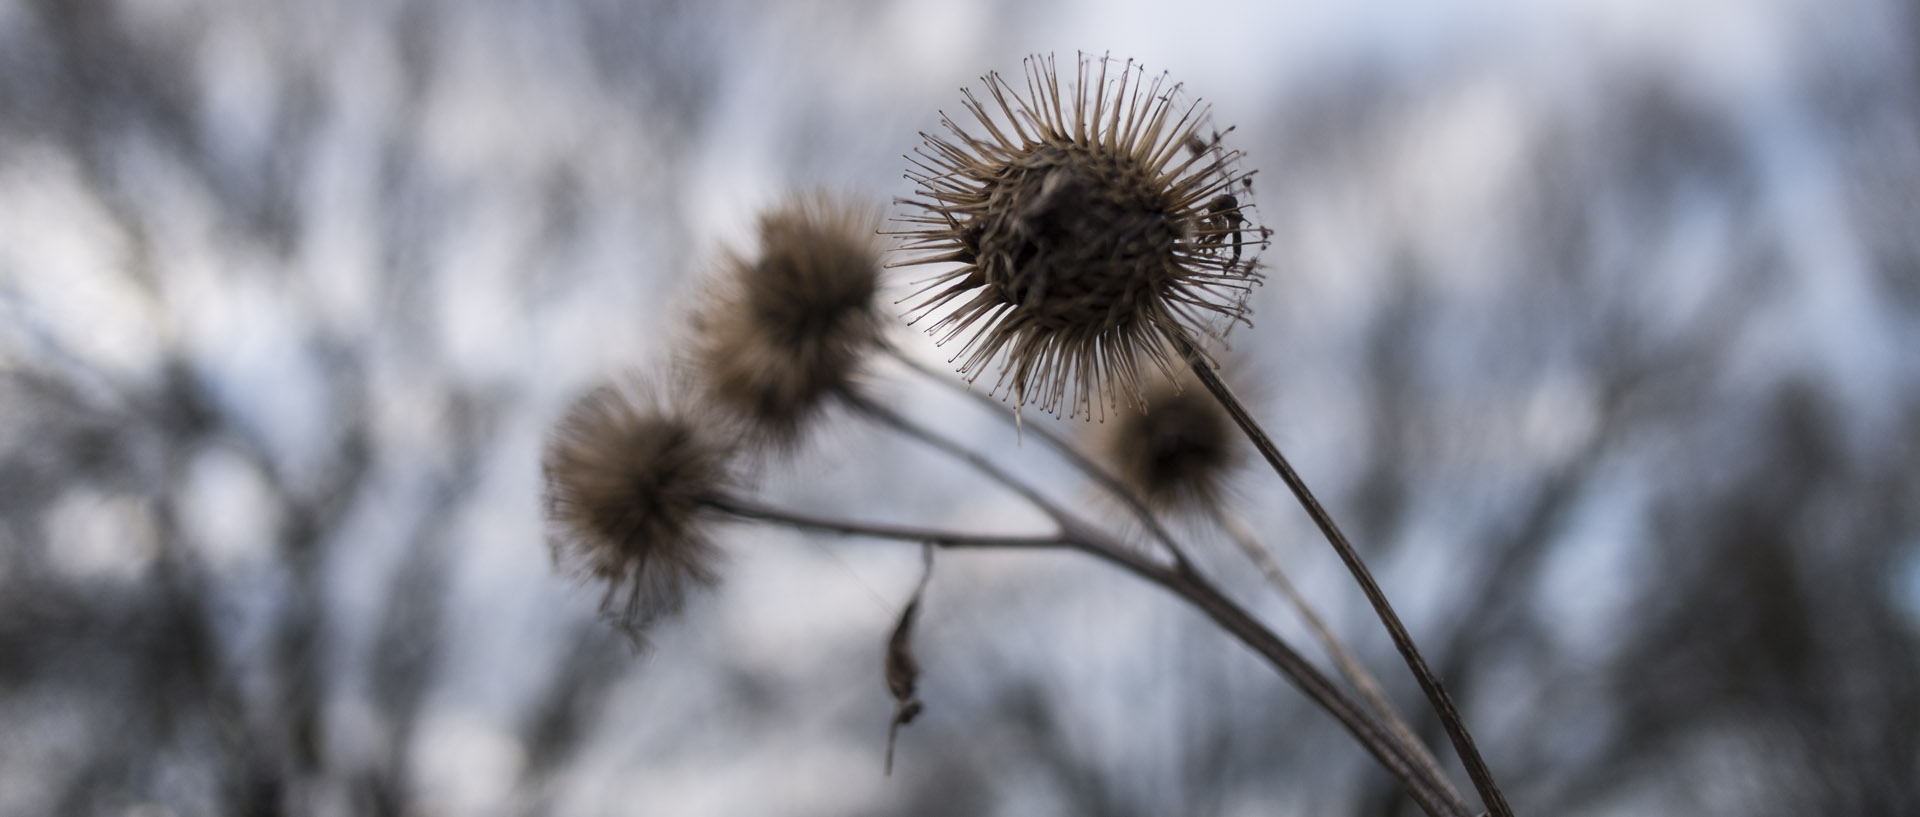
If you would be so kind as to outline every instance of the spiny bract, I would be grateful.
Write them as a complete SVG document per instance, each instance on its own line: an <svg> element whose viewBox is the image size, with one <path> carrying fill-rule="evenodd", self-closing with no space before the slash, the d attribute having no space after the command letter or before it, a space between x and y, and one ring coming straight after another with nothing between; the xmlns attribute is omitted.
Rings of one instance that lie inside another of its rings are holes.
<svg viewBox="0 0 1920 817"><path fill-rule="evenodd" d="M1034 403L1053 414L1088 415L1123 396L1136 405L1141 399L1142 361L1170 374L1174 362L1162 338L1217 336L1234 322L1246 322L1246 295L1259 278L1255 256L1269 239L1251 220L1251 174L1237 170L1241 152L1223 149L1201 103L1175 104L1180 86L1147 77L1136 65L1081 55L1076 80L1064 96L1052 57L1027 59L1025 96L994 72L983 78L1001 117L996 118L970 90L962 94L984 137L975 136L942 115L953 140L925 133L908 177L919 185L919 198L902 199L902 251L912 254L895 265L955 264L923 282L909 315L915 321L953 304L928 330L942 343L969 335L957 358L970 381L995 359L1003 360L996 390L1009 389L1018 404Z"/></svg>

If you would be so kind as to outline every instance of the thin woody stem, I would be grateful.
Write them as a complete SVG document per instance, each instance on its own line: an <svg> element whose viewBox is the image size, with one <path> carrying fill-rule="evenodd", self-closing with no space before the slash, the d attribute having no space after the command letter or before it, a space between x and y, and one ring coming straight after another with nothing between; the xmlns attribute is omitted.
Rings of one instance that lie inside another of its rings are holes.
<svg viewBox="0 0 1920 817"><path fill-rule="evenodd" d="M1216 522L1259 569L1269 582L1292 606L1320 643L1342 676L1347 679L1382 719L1387 730L1407 748L1414 759L1429 776L1446 784L1449 794L1457 800L1459 795L1439 766L1437 760L1384 693L1377 680L1325 623L1271 555L1258 541L1245 520L1230 510L1217 504L1210 504L1209 509Z"/></svg>
<svg viewBox="0 0 1920 817"><path fill-rule="evenodd" d="M1173 576L1161 584L1199 608L1223 628L1264 657L1315 702L1341 722L1403 787L1409 796L1430 816L1472 817L1472 811L1442 778L1434 778L1408 755L1408 749L1392 737L1362 707L1264 625L1195 572L1176 567L1167 571Z"/></svg>
<svg viewBox="0 0 1920 817"><path fill-rule="evenodd" d="M993 536L917 527L858 522L799 513L729 497L708 498L706 506L742 520L787 525L803 530L906 542L930 543L943 548L1073 549L1083 551L1110 562L1185 599L1270 662L1319 705L1339 720L1402 785L1421 807L1435 817L1470 817L1463 804L1451 803L1433 781L1425 778L1403 751L1362 708L1296 652L1197 573L1182 566L1163 566L1142 558L1085 527L1069 528L1054 536Z"/></svg>
<svg viewBox="0 0 1920 817"><path fill-rule="evenodd" d="M1185 599L1250 648L1259 653L1313 701L1341 722L1427 813L1436 817L1471 817L1471 812L1442 778L1435 778L1365 709L1257 619L1218 590L1188 562L1179 559L1170 565L1159 564L1086 523L990 460L878 404L850 392L843 392L840 397L862 414L960 460L1030 501L1060 527L1056 537L1010 537L1006 541L1009 547L1061 547L1085 552L1122 568ZM876 526L801 516L731 501L708 503L750 519L796 524L815 530L906 541L931 542L942 547L985 546L994 539L895 526Z"/></svg>
<svg viewBox="0 0 1920 817"><path fill-rule="evenodd" d="M1005 536L977 534L932 528L851 521L782 509L736 498L710 498L705 505L743 520L782 524L807 531L892 540L928 543L945 548L990 548L1035 549L1066 547L1072 544L1060 536Z"/></svg>
<svg viewBox="0 0 1920 817"><path fill-rule="evenodd" d="M1204 385L1240 427L1291 490L1345 564L1375 610L1447 732L1482 801L1494 817L1513 817L1512 812L1440 679L1433 673L1373 576L1345 536L1302 479L1193 342L1178 331L1168 331L1166 337Z"/></svg>
<svg viewBox="0 0 1920 817"><path fill-rule="evenodd" d="M1019 426L1022 433L1031 433L1056 451L1078 470L1114 497L1121 501L1155 539L1165 546L1176 561L1189 562L1187 555L1153 513L1134 492L1089 458L1065 438L1042 426ZM994 416L1013 420L1014 415L1005 411L1005 406L986 394L964 386L959 381L908 356L890 344L883 344L884 351L896 361L951 390L965 395L992 412Z"/></svg>
<svg viewBox="0 0 1920 817"><path fill-rule="evenodd" d="M1378 682L1320 618L1261 545L1243 520L1224 507L1210 505L1209 509L1219 524L1301 616L1341 673L1383 719L1385 728L1408 749L1413 758L1432 779L1444 784L1451 799L1459 800L1459 796L1431 753L1384 694ZM1178 559L1185 561L1184 553L1149 508L1134 492L1064 438L1044 426L1026 426L1021 430L1032 433L1061 454L1070 464L1124 504ZM891 344L883 344L884 352L904 366L949 389L967 396L999 417L1012 418L998 401L907 355Z"/></svg>
<svg viewBox="0 0 1920 817"><path fill-rule="evenodd" d="M843 390L838 394L844 402L868 418L894 429L963 462L984 475L1019 494L1064 528L1074 524L1071 514L1064 508L985 457L925 428L884 406L849 390Z"/></svg>

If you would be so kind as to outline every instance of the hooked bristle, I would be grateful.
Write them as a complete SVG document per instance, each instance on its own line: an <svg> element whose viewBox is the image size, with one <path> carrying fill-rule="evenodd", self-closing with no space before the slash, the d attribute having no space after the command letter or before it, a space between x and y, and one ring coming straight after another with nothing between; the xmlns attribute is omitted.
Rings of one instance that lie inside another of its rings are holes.
<svg viewBox="0 0 1920 817"><path fill-rule="evenodd" d="M1029 59L1026 97L994 72L983 78L1003 118L999 121L968 91L965 104L986 135L982 139L943 119L957 141L930 134L914 160L920 198L900 202L919 211L902 216L902 251L914 254L898 265L957 264L925 282L910 313L915 320L951 306L929 329L942 344L963 337L959 370L973 380L990 362L1001 361L997 387L1050 413L1090 416L1123 398L1136 405L1142 398L1142 362L1167 373L1177 365L1162 339L1216 337L1235 322L1246 322L1246 296L1260 279L1255 256L1268 243L1267 232L1254 225L1239 152L1222 149L1218 132L1202 138L1207 112L1198 102L1177 106L1163 76L1150 80L1129 60L1110 82L1111 59L1081 57L1077 80L1063 97L1051 57Z"/></svg>

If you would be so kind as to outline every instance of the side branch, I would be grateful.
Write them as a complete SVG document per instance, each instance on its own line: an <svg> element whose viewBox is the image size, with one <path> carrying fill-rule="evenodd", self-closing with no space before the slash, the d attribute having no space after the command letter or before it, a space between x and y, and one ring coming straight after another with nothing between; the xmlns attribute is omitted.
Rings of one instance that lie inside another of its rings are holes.
<svg viewBox="0 0 1920 817"><path fill-rule="evenodd" d="M909 542L929 543L939 547L956 548L1017 548L1022 549L1071 548L1074 544L1059 536L997 536L922 527L851 521L802 513L733 498L711 498L704 503L709 507L742 520L781 524L805 531Z"/></svg>
<svg viewBox="0 0 1920 817"><path fill-rule="evenodd" d="M1229 599L1186 563L1158 564L1069 515L1062 515L1059 534L1051 536L992 536L918 527L856 522L793 512L729 497L708 498L706 506L742 520L789 525L802 530L907 542L920 542L951 548L1076 549L1113 564L1188 601L1265 659L1319 706L1343 724L1426 812L1434 817L1471 817L1467 809L1442 781L1432 779L1416 758L1363 708L1256 618ZM901 429L923 440L925 431L909 423ZM970 453L955 446L949 453Z"/></svg>
<svg viewBox="0 0 1920 817"><path fill-rule="evenodd" d="M1019 427L1022 433L1031 433L1062 456L1071 465L1109 494L1123 503L1149 533L1167 549L1175 561L1185 563L1190 561L1180 546L1152 512L1133 492L1104 468L1089 458L1069 441L1050 429L1040 425ZM883 351L897 362L941 385L974 401L998 417L1014 421L1005 406L985 393L968 388L957 380L910 357L891 344L882 344Z"/></svg>
<svg viewBox="0 0 1920 817"><path fill-rule="evenodd" d="M1030 547L1056 546L1076 549L1109 562L1182 597L1206 613L1231 634L1264 657L1305 694L1344 725L1427 813L1436 817L1470 817L1470 812L1444 780L1432 780L1411 749L1398 742L1374 717L1264 625L1216 589L1187 560L1176 558L1172 565L1158 563L1085 522L987 458L887 408L851 392L842 392L840 397L861 414L963 462L1022 496L1057 522L1059 533L1052 539L934 536L922 529L867 526L801 516L810 528L851 534L885 533L887 538L965 546L969 544ZM758 509L764 520L777 521L769 510Z"/></svg>

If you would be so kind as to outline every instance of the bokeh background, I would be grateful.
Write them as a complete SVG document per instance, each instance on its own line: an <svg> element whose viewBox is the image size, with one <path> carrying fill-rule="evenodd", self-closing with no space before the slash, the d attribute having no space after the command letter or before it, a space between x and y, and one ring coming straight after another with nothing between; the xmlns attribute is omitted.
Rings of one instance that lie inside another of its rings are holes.
<svg viewBox="0 0 1920 817"><path fill-rule="evenodd" d="M1017 76L1024 54L1110 52L1187 83L1257 168L1259 217L1274 233L1251 329L1234 332L1231 359L1269 427L1361 545L1464 708L1513 803L1525 815L1920 815L1920 12L1900 0L1483 0L1260 3L649 0L21 0L0 4L0 815L1406 815L1412 810L1342 731L1242 648L1142 584L1085 558L960 552L940 559L920 623L923 717L903 731L894 775L880 774L890 702L879 672L886 634L918 575L918 549L729 527L725 578L635 652L594 614L598 594L551 570L540 517L542 435L571 398L598 379L665 361L719 249L750 245L755 214L795 190L825 188L880 206L910 192L901 158L987 69ZM1044 530L1044 518L924 448L842 417L759 480L767 501L821 513L997 530ZM1246 472L1237 500L1315 601L1411 710L1419 700L1343 573L1269 474ZM890 367L875 366L875 392L1085 504L1085 484L998 418ZM1301 627L1216 535L1184 527L1228 588L1290 637ZM946 356L905 325L896 339L929 362Z"/></svg>

